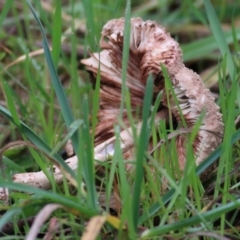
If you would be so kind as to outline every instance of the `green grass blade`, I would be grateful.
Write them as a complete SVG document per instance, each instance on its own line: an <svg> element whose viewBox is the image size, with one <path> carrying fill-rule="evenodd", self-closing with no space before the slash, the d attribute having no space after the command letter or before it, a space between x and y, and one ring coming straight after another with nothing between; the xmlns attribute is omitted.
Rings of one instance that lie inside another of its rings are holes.
<svg viewBox="0 0 240 240"><path fill-rule="evenodd" d="M140 196L143 178L144 177L143 164L146 157L145 154L146 150L147 151L149 140L151 129L152 127L148 125L148 120L150 115L150 111L152 102L153 92L153 80L151 76L147 81L146 89L144 97L144 103L142 113L142 125L140 134L138 142L136 157L136 175L133 192L132 205L132 210L133 208L132 214L134 227L137 232L138 220L140 205Z"/></svg>
<svg viewBox="0 0 240 240"><path fill-rule="evenodd" d="M206 219L204 220L214 219L222 214L229 212L234 209L240 206L240 199L235 200L237 201L230 202L226 204L208 211L201 214L201 218L198 216L194 216L189 218L183 219L180 221L170 224L169 224L159 227L154 228L150 230L146 230L142 235L142 237L153 237L162 234L177 230L193 226L194 224L198 224L202 222L202 218Z"/></svg>
<svg viewBox="0 0 240 240"><path fill-rule="evenodd" d="M9 86L6 81L3 81L3 87L6 97L7 103L9 110L11 113L13 120L13 121L17 127L20 127L20 122L16 108L14 102L12 95L11 90Z"/></svg>
<svg viewBox="0 0 240 240"><path fill-rule="evenodd" d="M216 159L220 157L223 150L223 146L221 145L212 153L211 153L209 157L197 167L197 174L201 174L208 167L216 161ZM227 145L229 148L229 144L231 146L237 141L240 139L240 130L239 130L235 132L231 138L231 140ZM231 125L232 127L232 124ZM230 126L229 127L230 129ZM229 137L230 139L230 136Z"/></svg>
<svg viewBox="0 0 240 240"><path fill-rule="evenodd" d="M220 80L220 82L223 81L223 82L220 86L220 90L223 94L220 95L225 95L225 100L227 108L226 107L226 112L223 112L223 116L225 119L225 129L223 138L222 151L218 167L218 170L216 182L219 183L223 176L225 180L222 188L219 186L216 187L214 193L214 197L218 197L220 191L224 193L230 188L231 184L230 177L229 179L229 174L234 164L232 160L233 154L233 146L231 142L232 135L236 132L235 120L236 112L235 105L237 97L237 93L239 86L239 81L236 75L234 79L230 79L232 80L231 88L230 86L228 90L224 87L227 83L226 78L227 80L226 69L226 65L228 65L228 60L227 54L223 60L223 68ZM223 235L225 228L225 222L226 216L223 214L221 217L220 230ZM228 200L226 194L223 193L222 204L225 204Z"/></svg>
<svg viewBox="0 0 240 240"><path fill-rule="evenodd" d="M209 36L202 39L196 40L192 42L185 44L181 44L181 47L183 51L183 58L185 62L193 60L197 60L203 58L210 57L214 57L210 55L209 54L214 52L217 49L218 45L217 45L214 37L213 36ZM223 34L227 44L231 44L235 41L232 35L232 31L227 31L223 33ZM236 39L240 40L240 32L238 27L236 30ZM218 54L214 53L215 59L218 59Z"/></svg>
<svg viewBox="0 0 240 240"><path fill-rule="evenodd" d="M0 186L6 188L10 190L26 192L26 193L35 194L34 198L35 197L46 198L50 200L51 202L58 203L70 208L74 209L78 211L86 217L91 217L97 214L98 213L94 209L88 208L84 205L80 205L76 198L67 197L53 192L40 189L25 185L14 183L10 183L3 180L0 181Z"/></svg>
<svg viewBox="0 0 240 240"><path fill-rule="evenodd" d="M82 109L84 109L84 113L83 116L84 120L84 124L82 130L82 139L83 144L81 149L83 162L84 172L88 196L89 203L92 208L96 209L98 208L97 203L97 196L95 186L95 175L94 160L92 149L92 141L91 137L89 133L90 132L89 117L89 111L88 98L86 94L83 99L83 105Z"/></svg>
<svg viewBox="0 0 240 240"><path fill-rule="evenodd" d="M0 222L0 229L2 229L4 225L10 221L13 217L20 213L21 213L21 208L13 208L9 210L3 215L1 215Z"/></svg>
<svg viewBox="0 0 240 240"><path fill-rule="evenodd" d="M78 132L78 130L83 123L83 120L76 120L70 125L69 130L69 131L63 139L59 142L57 144L52 150L52 154L54 154L60 151L71 137L72 137L73 133L74 135L77 130Z"/></svg>
<svg viewBox="0 0 240 240"><path fill-rule="evenodd" d="M51 148L41 139L25 124L21 121L20 122L21 125L20 125L19 129L24 136L25 136L36 146L49 156L50 156L58 163L69 173L73 176L75 175L73 171L63 160L58 154L53 154L55 155L51 156ZM15 124L14 120L9 111L2 106L0 104L0 113L9 120Z"/></svg>
<svg viewBox="0 0 240 240"><path fill-rule="evenodd" d="M99 107L99 103L100 87L100 69L99 67L98 72L96 79L96 82L94 90L93 98L92 115L92 144L94 141L95 131L98 120L97 118ZM100 62L99 63L100 65Z"/></svg>
<svg viewBox="0 0 240 240"><path fill-rule="evenodd" d="M157 202L155 203L151 206L147 212L148 213L144 213L139 219L139 225L142 225L147 219L151 217L155 214L160 210L161 206L159 203L160 202ZM168 191L162 198L162 203L165 204L169 202L172 198L175 192L175 189L172 189Z"/></svg>
<svg viewBox="0 0 240 240"><path fill-rule="evenodd" d="M221 53L224 58L225 54L227 58L227 66L232 80L232 82L235 76L235 67L230 51L223 32L218 19L215 12L213 7L210 1L208 0L204 0L205 7L207 14L208 19L210 24L211 29L216 40Z"/></svg>
<svg viewBox="0 0 240 240"><path fill-rule="evenodd" d="M128 0L126 6L125 13L124 32L123 48L122 63L122 74L121 95L120 117L121 120L125 103L125 98L127 89L126 82L127 76L127 72L129 53L130 35L131 23L131 19L130 21L131 15L131 2L132 1Z"/></svg>
<svg viewBox="0 0 240 240"><path fill-rule="evenodd" d="M89 122L88 124L89 119L88 113L85 119L84 125L87 125L88 133L85 132L86 128L83 128L84 144L79 145L78 137L78 133L75 133L72 137L72 143L77 156L81 156L79 153L80 146L81 147L82 153L82 158L78 159L84 159L84 170L83 175L86 182L87 187L89 194L88 193L89 202L93 208L97 208L97 198L94 184L95 182L95 178L93 164L92 150L90 150L92 142L88 141L89 131ZM74 120L73 116L66 98L66 96L62 86L55 69L51 56L46 37L43 27L32 6L29 1L27 1L30 8L34 16L40 27L42 33L43 39L43 46L47 63L49 70L52 82L54 88L61 108L64 119L68 129ZM86 111L83 115L86 116ZM83 109L87 110L86 108ZM87 152L86 150L87 145Z"/></svg>
<svg viewBox="0 0 240 240"><path fill-rule="evenodd" d="M62 21L62 11L61 6L62 4L60 0L59 0L57 1L56 2L56 8L53 21L53 27L52 44L52 57L55 68L58 64L61 48L61 39Z"/></svg>
<svg viewBox="0 0 240 240"><path fill-rule="evenodd" d="M95 51L96 49L96 45L95 41L96 37L96 25L94 21L94 10L93 5L94 1L88 0L83 0L83 5L86 19L87 29L87 35L86 39L87 39L89 46L90 44L91 51Z"/></svg>
<svg viewBox="0 0 240 240"><path fill-rule="evenodd" d="M118 163L119 183L120 196L122 200L123 204L122 212L121 217L121 227L119 233L119 239L121 239L121 235L123 234L122 229L123 225L127 222L128 222L130 235L135 235L135 231L133 227L132 219L130 214L131 210L131 201L129 201L130 192L130 188L127 176L125 165L123 160L124 160L121 148L120 127L116 125L115 129L115 133L116 139L115 143L113 161Z"/></svg>
<svg viewBox="0 0 240 240"><path fill-rule="evenodd" d="M2 9L1 8L0 21L0 26L2 26L2 23L5 19L9 11L13 4L13 0L9 0L5 2Z"/></svg>
<svg viewBox="0 0 240 240"><path fill-rule="evenodd" d="M38 24L40 28L43 38L43 46L47 63L49 70L53 86L59 102L61 109L67 128L69 128L73 121L74 121L73 116L64 91L61 83L56 72L51 56L51 54L48 45L46 36L42 25L32 5L29 0L26 0L34 16L34 17ZM72 136L72 140L75 151L78 152L78 136L79 135L75 134Z"/></svg>
<svg viewBox="0 0 240 240"><path fill-rule="evenodd" d="M19 173L25 173L26 171L20 166L11 160L5 155L8 155L4 153L4 156L2 156L2 162L7 165L12 172L16 171L15 170Z"/></svg>
<svg viewBox="0 0 240 240"><path fill-rule="evenodd" d="M197 175L199 175L202 173L210 166L220 157L222 149L222 146L220 146L206 158L206 160L201 163L196 169ZM161 206L157 201L156 203L151 206L148 211L141 216L139 220L139 224L143 224L147 219L151 217L160 210ZM171 189L162 197L162 201L164 204L168 203L171 199L176 190L172 189ZM239 140L240 140L240 130L239 130L232 136L231 143L232 144L233 144Z"/></svg>

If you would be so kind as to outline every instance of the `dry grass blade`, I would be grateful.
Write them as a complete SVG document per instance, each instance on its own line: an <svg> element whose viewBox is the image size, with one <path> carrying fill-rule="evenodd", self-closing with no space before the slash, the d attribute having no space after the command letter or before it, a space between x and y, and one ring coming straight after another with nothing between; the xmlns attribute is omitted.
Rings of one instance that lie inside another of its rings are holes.
<svg viewBox="0 0 240 240"><path fill-rule="evenodd" d="M54 236L54 233L58 230L59 226L58 219L54 217L52 218L51 218L49 222L49 226L47 232L44 237L43 240L52 240Z"/></svg>
<svg viewBox="0 0 240 240"><path fill-rule="evenodd" d="M81 239L84 240L95 240L97 237L103 225L106 221L107 220L107 216L96 216L92 218L91 217L90 221L89 221Z"/></svg>
<svg viewBox="0 0 240 240"><path fill-rule="evenodd" d="M36 50L27 54L27 55L25 54L19 57L15 60L4 67L5 71L6 70L11 67L14 66L14 65L19 63L25 61L27 57L31 57L29 58L37 56L45 54L44 53L44 49L39 49L37 50Z"/></svg>
<svg viewBox="0 0 240 240"><path fill-rule="evenodd" d="M191 238L200 237L200 236L209 238L213 238L219 240L231 240L230 238L223 236L222 235L215 232L203 231L198 231L200 232L196 232L192 234L188 234L187 236Z"/></svg>
<svg viewBox="0 0 240 240"><path fill-rule="evenodd" d="M238 116L237 117L235 121L235 125L237 125L240 121L240 115Z"/></svg>
<svg viewBox="0 0 240 240"><path fill-rule="evenodd" d="M32 240L36 239L38 232L39 234L40 229L44 222L48 219L52 212L56 210L56 209L63 208L63 206L59 204L48 204L38 213L26 237L26 240Z"/></svg>

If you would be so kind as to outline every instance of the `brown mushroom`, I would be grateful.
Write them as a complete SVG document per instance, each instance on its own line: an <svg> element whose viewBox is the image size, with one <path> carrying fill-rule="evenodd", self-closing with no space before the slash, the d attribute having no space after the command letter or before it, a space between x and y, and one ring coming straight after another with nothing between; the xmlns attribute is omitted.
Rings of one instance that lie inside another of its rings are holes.
<svg viewBox="0 0 240 240"><path fill-rule="evenodd" d="M155 79L154 94L154 100L160 91L166 93L165 84L161 67L161 63L167 69L173 88L175 94L178 101L174 101L174 96L170 95L170 100L168 101L165 93L162 103L172 114L177 120L179 125L182 125L181 114L184 118L187 127L192 128L204 113L200 128L193 144L193 148L196 159L196 165L202 162L221 142L221 137L219 137L223 132L222 116L219 111L219 107L214 103L214 99L209 90L205 88L204 84L198 75L191 70L185 67L182 60L182 52L178 44L166 31L163 27L154 22L149 20L145 22L140 18L133 18L131 21L131 27L129 53L126 84L129 89L131 96L132 113L137 117L137 109L142 106L145 86L149 74L152 74ZM96 77L100 63L101 86L100 87L100 109L98 115L99 122L96 128L95 145L98 145L114 135L113 126L116 121L120 110L121 96L122 72L122 60L124 25L124 18L110 20L103 28L100 43L102 50L100 53L92 53L90 58L81 61L92 74ZM179 168L183 171L186 160L185 146L186 138L186 134L182 134L177 137L176 142L179 159ZM126 110L123 115L123 119L128 126Z"/></svg>
<svg viewBox="0 0 240 240"><path fill-rule="evenodd" d="M194 142L193 147L197 165L205 159L221 142L221 137L223 130L222 116L219 111L219 107L214 103L214 99L209 90L205 88L203 83L198 75L184 66L182 59L182 53L177 42L167 33L163 27L152 21L143 21L139 18L131 19L131 27L129 57L126 83L129 89L131 96L132 111L136 118L136 127L139 131L141 127L141 120L137 114L140 106L142 106L145 87L148 75L151 74L155 77L154 96L154 100L159 92L163 90L162 104L166 109L160 109L156 116L156 121L168 116L168 111L175 117L179 125L182 125L181 113L186 123L186 127L191 128L204 113L200 128ZM124 18L109 21L103 28L100 45L103 50L99 53L93 53L90 58L82 60L88 70L96 77L100 63L101 84L100 89L100 109L98 113L98 118L99 122L96 129L94 152L94 158L105 162L114 151L114 144L115 138L113 129L113 125L117 122L121 100L122 68L121 64L122 60L123 39L124 29ZM42 170L39 172L15 174L13 177L14 182L21 183L47 189L52 185ZM134 140L133 142L131 127L127 129L123 129L120 135L122 150L126 159L132 158L133 154ZM179 159L179 167L182 171L185 165L186 159L185 153L186 131L182 131L182 134L177 136L176 142ZM167 100L164 80L161 68L161 63L167 69L177 101L176 103L173 93L169 95L171 99ZM78 165L78 158L74 156L65 160L71 169L76 170ZM54 178L57 183L62 182L63 176L60 169L54 165ZM8 196L7 189L0 188L0 200L6 200ZM126 125L129 126L126 111L122 114ZM72 147L69 143L70 152L72 152Z"/></svg>

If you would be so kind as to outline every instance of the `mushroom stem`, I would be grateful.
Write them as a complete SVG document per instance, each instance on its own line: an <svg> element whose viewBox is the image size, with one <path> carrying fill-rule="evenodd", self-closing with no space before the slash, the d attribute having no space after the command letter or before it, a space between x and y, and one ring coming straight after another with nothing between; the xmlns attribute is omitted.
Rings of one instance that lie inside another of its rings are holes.
<svg viewBox="0 0 240 240"><path fill-rule="evenodd" d="M34 172L15 174L12 178L14 183L19 183L28 185L39 188L46 189L51 189L51 184L49 180L42 170L38 172ZM114 150L116 138L115 136L98 145L94 149L94 159L97 159L94 162L95 166L99 166L100 162L104 162L110 159L114 154ZM127 152L128 150L133 148L134 144L133 132L131 127L121 131L119 135L120 145L123 154ZM53 166L53 173L56 184L62 183L63 179L63 175L61 171L57 166ZM78 164L78 159L76 155L72 157L67 159L66 162L73 171L77 170ZM167 119L168 112L166 109L159 112L156 116L154 120L156 125L161 119ZM7 189L0 188L0 200L6 200L8 197L8 191L4 191ZM136 130L137 134L139 134L142 124L140 121L136 126Z"/></svg>

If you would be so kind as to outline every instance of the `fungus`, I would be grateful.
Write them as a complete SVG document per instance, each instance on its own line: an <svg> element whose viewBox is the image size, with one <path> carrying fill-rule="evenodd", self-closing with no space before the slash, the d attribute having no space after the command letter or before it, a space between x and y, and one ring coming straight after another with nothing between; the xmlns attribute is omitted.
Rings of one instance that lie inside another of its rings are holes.
<svg viewBox="0 0 240 240"><path fill-rule="evenodd" d="M182 115L187 128L192 128L202 115L203 116L199 130L193 144L193 148L196 159L196 165L198 165L220 144L224 126L222 122L222 116L219 111L219 107L214 103L214 99L209 90L205 88L204 84L198 75L191 70L185 67L182 60L182 52L177 42L167 33L163 27L152 21L143 21L139 18L132 18L131 23L130 44L126 83L131 96L131 104L132 112L138 122L137 129L141 129L141 121L138 115L139 109L142 106L145 87L147 79L150 73L154 78L154 101L159 92L163 91L162 105L166 109L160 108L155 120L159 120L168 116L167 110L174 116L180 126L182 126ZM122 58L124 27L124 18L110 20L103 28L100 43L102 50L100 53L91 53L91 57L81 61L86 67L89 72L96 78L99 66L101 75L99 108L98 117L99 122L96 127L95 135L94 158L105 162L114 151L114 145L115 139L113 127L117 120L118 115L120 111L122 75ZM22 183L46 189L52 186L42 170L41 172L16 174L12 177L14 182ZM133 157L133 150L134 142L132 138L131 126L127 129L123 129L120 134L121 146L125 159L129 159ZM186 131L182 131L182 133L176 137L176 143L179 159L179 169L183 171L186 161L185 145L186 141ZM170 94L169 100L167 97L161 65L164 65L167 71L173 87L174 94ZM71 169L76 170L78 165L78 158L74 156L65 160ZM57 166L54 166L54 177L57 183L61 182L63 178L61 171ZM6 189L0 188L0 199L2 200L7 198L8 193ZM127 126L130 126L127 117L126 109L123 113L123 120ZM177 98L177 103L175 100L174 93ZM71 144L68 146L71 152Z"/></svg>
<svg viewBox="0 0 240 240"><path fill-rule="evenodd" d="M163 96L162 103L171 113L176 119L179 125L182 125L181 113L186 123L187 128L192 128L202 115L204 113L200 128L193 144L193 148L196 159L196 166L200 163L220 144L221 140L220 136L223 132L222 116L219 111L219 107L214 103L214 99L209 90L205 88L204 84L198 75L184 66L182 58L182 52L178 44L166 31L163 27L154 22L149 20L145 22L140 18L131 18L130 35L129 54L126 83L131 96L132 113L135 115L137 111L142 105L145 86L149 74L152 74L154 78L154 100L159 92L163 90ZM116 121L120 110L121 96L122 72L122 60L124 25L124 18L110 20L103 28L100 43L101 53L91 53L91 57L81 61L92 74L96 77L99 65L101 78L100 91L100 109L98 115L99 122L96 128L95 145L103 142L114 135L113 126ZM186 160L185 146L186 140L186 134L182 134L176 137L176 142L179 159L179 168L183 171ZM166 90L161 65L165 67L168 72L177 102L174 100L174 96L170 94L170 98L167 102ZM123 119L128 126L128 121L126 111L124 111Z"/></svg>

